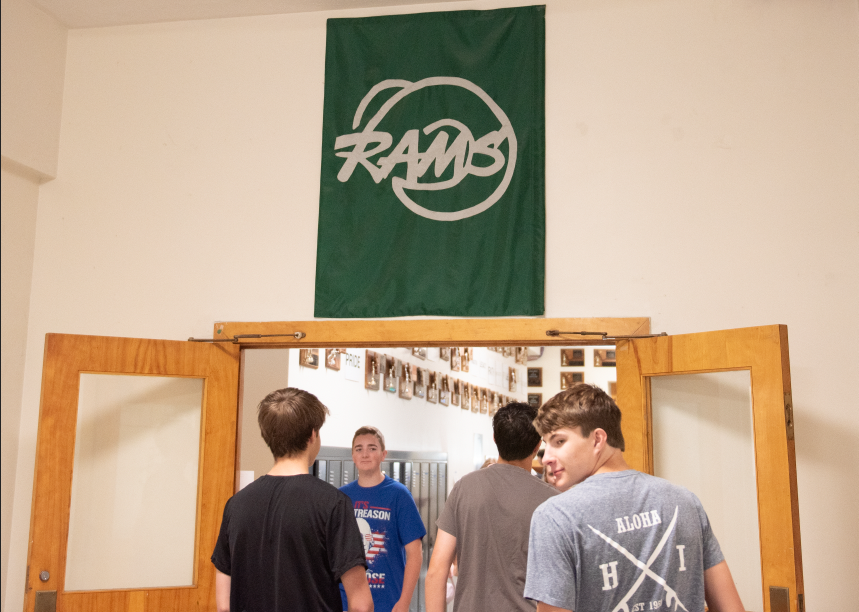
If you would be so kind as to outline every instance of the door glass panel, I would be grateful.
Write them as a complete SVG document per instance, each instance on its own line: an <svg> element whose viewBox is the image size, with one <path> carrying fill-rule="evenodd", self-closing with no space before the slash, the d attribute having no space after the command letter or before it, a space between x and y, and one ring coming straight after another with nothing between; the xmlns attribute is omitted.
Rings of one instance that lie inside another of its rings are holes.
<svg viewBox="0 0 859 612"><path fill-rule="evenodd" d="M654 474L695 492L701 501L730 568L746 611L763 612L761 581L762 577L753 430L750 375L748 370L725 372L651 377Z"/></svg>
<svg viewBox="0 0 859 612"><path fill-rule="evenodd" d="M194 552L201 419L204 379L173 377L81 374L77 420L65 583L66 591L185 586L193 584Z"/></svg>

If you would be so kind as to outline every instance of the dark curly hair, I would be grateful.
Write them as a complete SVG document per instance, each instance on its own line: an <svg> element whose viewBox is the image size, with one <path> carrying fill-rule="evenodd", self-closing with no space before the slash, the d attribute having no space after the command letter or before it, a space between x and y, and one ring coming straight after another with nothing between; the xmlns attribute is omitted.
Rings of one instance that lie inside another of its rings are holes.
<svg viewBox="0 0 859 612"><path fill-rule="evenodd" d="M517 402L511 402L497 411L492 420L494 437L500 458L506 461L518 461L526 458L532 454L540 441L540 435L532 424L536 416L537 410L528 404Z"/></svg>

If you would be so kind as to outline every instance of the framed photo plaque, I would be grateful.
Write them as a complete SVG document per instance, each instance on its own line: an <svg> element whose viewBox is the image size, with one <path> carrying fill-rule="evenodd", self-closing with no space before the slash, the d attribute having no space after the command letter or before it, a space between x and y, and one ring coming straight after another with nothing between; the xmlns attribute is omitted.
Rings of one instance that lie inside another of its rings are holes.
<svg viewBox="0 0 859 612"><path fill-rule="evenodd" d="M460 371L461 361L461 355L460 348L454 347L450 349L450 363L452 371Z"/></svg>
<svg viewBox="0 0 859 612"><path fill-rule="evenodd" d="M428 370L424 368L417 368L416 366L414 392L414 397L422 398L422 399L426 397L426 393L428 374Z"/></svg>
<svg viewBox="0 0 859 612"><path fill-rule="evenodd" d="M428 379L427 395L426 400L432 403L438 403L439 393L438 382L439 384L438 375L436 372L430 371Z"/></svg>
<svg viewBox="0 0 859 612"><path fill-rule="evenodd" d="M325 364L326 368L332 370L339 371L341 366L341 355L342 351L336 347L332 349L325 349Z"/></svg>
<svg viewBox="0 0 859 612"><path fill-rule="evenodd" d="M613 349L598 349L594 351L594 367L616 367L616 351Z"/></svg>
<svg viewBox="0 0 859 612"><path fill-rule="evenodd" d="M367 350L365 357L365 388L372 390L379 390L381 385L380 381L381 375L379 369L379 354L372 351Z"/></svg>
<svg viewBox="0 0 859 612"><path fill-rule="evenodd" d="M516 393L517 389L518 377L517 371L515 367L509 367L509 378L508 391Z"/></svg>
<svg viewBox="0 0 859 612"><path fill-rule="evenodd" d="M490 400L490 391L486 388L481 388L480 395L480 413L484 414L488 414L489 410Z"/></svg>
<svg viewBox="0 0 859 612"><path fill-rule="evenodd" d="M446 375L439 374L436 376L440 377L439 394L439 402L441 405L448 406L450 403L450 386L449 377Z"/></svg>
<svg viewBox="0 0 859 612"><path fill-rule="evenodd" d="M542 387L542 367L528 367L527 370L527 387Z"/></svg>
<svg viewBox="0 0 859 612"><path fill-rule="evenodd" d="M408 400L412 399L414 391L414 379L416 368L416 366L404 362L402 365L402 375L399 381L399 397Z"/></svg>
<svg viewBox="0 0 859 612"><path fill-rule="evenodd" d="M380 355L379 366L384 371L383 382L383 387L386 392L396 393L398 389L397 380L397 360L387 355Z"/></svg>
<svg viewBox="0 0 859 612"><path fill-rule="evenodd" d="M576 384L585 382L584 377L584 372L561 372L561 390L564 390Z"/></svg>
<svg viewBox="0 0 859 612"><path fill-rule="evenodd" d="M299 363L301 366L313 368L315 369L319 367L319 349L300 349L299 356Z"/></svg>
<svg viewBox="0 0 859 612"><path fill-rule="evenodd" d="M578 349L568 348L566 349L561 349L561 367L582 367L585 365L584 360L585 360L584 349Z"/></svg>
<svg viewBox="0 0 859 612"><path fill-rule="evenodd" d="M527 347L515 347L515 362L520 365L527 365Z"/></svg>
<svg viewBox="0 0 859 612"><path fill-rule="evenodd" d="M489 415L494 416L497 412L500 406L500 395L496 392L492 392L490 396L489 403Z"/></svg>

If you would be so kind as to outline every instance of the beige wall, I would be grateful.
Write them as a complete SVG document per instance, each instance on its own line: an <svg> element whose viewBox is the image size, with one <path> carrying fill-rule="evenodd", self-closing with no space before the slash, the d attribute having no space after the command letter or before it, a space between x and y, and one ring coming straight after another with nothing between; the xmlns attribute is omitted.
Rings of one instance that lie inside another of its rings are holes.
<svg viewBox="0 0 859 612"><path fill-rule="evenodd" d="M795 409L798 470L808 609L850 609L849 585L858 572L859 418L848 385L856 375L850 341L857 333L859 238L859 11L855 0L759 2L656 0L559 0L547 2L547 316L651 316L654 330L678 333L774 323L789 325ZM69 38L58 179L42 186L39 205L8 582L7 611L21 608L44 333L59 332L182 339L210 334L215 320L291 320L312 318L326 17L370 14L367 10L73 31ZM457 8L489 8L505 2L463 2Z"/></svg>
<svg viewBox="0 0 859 612"><path fill-rule="evenodd" d="M2 302L0 308L2 315L2 330L0 334L2 345L2 383L0 387L0 413L3 419L0 424L2 463L2 483L0 515L0 597L5 602L9 546L18 452L18 435L20 420L34 247L39 184L37 174L3 158L0 195L2 250L0 261L2 268Z"/></svg>
<svg viewBox="0 0 859 612"><path fill-rule="evenodd" d="M2 34L0 105L0 150L2 154L2 386L2 518L0 526L0 605L5 606L8 564L11 536L13 503L16 487L19 430L36 229L36 218L40 183L56 176L61 118L67 31L58 21L25 0L3 0L0 4L0 27ZM31 481L32 474L23 473L24 480Z"/></svg>
<svg viewBox="0 0 859 612"><path fill-rule="evenodd" d="M2 31L2 85L0 89L0 148L2 152L2 242L3 246L2 303L2 518L0 526L0 605L5 606L8 563L12 528L21 529L12 520L18 470L18 446L31 285L36 234L36 213L39 197L39 184L54 177L57 171L66 58L66 28L56 20L25 0L2 0L0 24ZM24 475L26 480L32 481L32 473Z"/></svg>
<svg viewBox="0 0 859 612"><path fill-rule="evenodd" d="M61 23L26 0L2 0L2 18L0 24L2 32L2 111L0 115L2 155L36 171L45 177L56 176L65 65L67 30Z"/></svg>

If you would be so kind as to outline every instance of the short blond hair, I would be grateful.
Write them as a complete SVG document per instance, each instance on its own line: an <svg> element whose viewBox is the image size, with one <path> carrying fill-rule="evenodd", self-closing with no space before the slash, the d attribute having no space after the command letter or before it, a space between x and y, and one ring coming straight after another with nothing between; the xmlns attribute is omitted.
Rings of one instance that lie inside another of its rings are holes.
<svg viewBox="0 0 859 612"><path fill-rule="evenodd" d="M374 435L379 442L382 451L385 451L385 440L383 435L379 429L375 427L371 426L361 426L355 433L353 437L352 444L353 449L354 447L355 439L362 435Z"/></svg>

